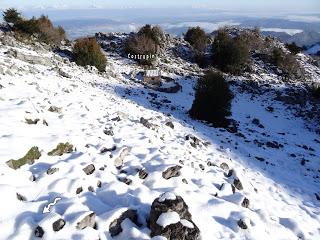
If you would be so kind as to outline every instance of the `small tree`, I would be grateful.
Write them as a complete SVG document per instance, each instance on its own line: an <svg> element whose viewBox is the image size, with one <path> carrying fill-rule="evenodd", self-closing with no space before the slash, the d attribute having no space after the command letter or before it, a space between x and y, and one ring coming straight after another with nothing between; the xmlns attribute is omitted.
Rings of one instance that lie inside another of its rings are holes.
<svg viewBox="0 0 320 240"><path fill-rule="evenodd" d="M77 40L77 41L73 48L73 52L75 60L76 63L81 66L88 66L86 65L94 66L101 72L105 71L106 65L106 58L104 54L103 54L99 45L95 39L96 38L84 38Z"/></svg>
<svg viewBox="0 0 320 240"><path fill-rule="evenodd" d="M286 44L286 48L293 54L295 55L299 53L304 49L302 48L298 46L297 46L295 42L291 42L293 43L288 43Z"/></svg>
<svg viewBox="0 0 320 240"><path fill-rule="evenodd" d="M14 29L19 32L29 35L32 35L36 33L39 33L39 27L37 19L33 18L29 20L23 20L19 21L14 25Z"/></svg>
<svg viewBox="0 0 320 240"><path fill-rule="evenodd" d="M199 80L196 86L195 98L190 111L189 112L190 116L194 118L207 121L213 124L214 127L227 127L229 123L227 117L231 115L231 102L233 95L227 83L222 74L211 71L209 71L203 78Z"/></svg>
<svg viewBox="0 0 320 240"><path fill-rule="evenodd" d="M202 29L198 26L198 27L189 28L184 37L184 39L192 45L194 49L200 52L203 52L205 49L208 43L208 37L204 30Z"/></svg>
<svg viewBox="0 0 320 240"><path fill-rule="evenodd" d="M154 40L147 35L143 34L141 35L137 35L130 38L126 41L125 46L125 53L135 57L133 58L138 61L140 63L144 65L151 65L155 58L144 59L143 57L155 55L156 54L158 50L158 46Z"/></svg>
<svg viewBox="0 0 320 240"><path fill-rule="evenodd" d="M278 67L282 72L285 79L293 78L297 77L298 78L303 76L303 71L295 57L291 54L286 54L282 49L278 48L274 48L271 55L271 63Z"/></svg>
<svg viewBox="0 0 320 240"><path fill-rule="evenodd" d="M61 26L55 27L54 26L50 19L46 16L42 15L38 20L37 18L37 23L39 30L39 38L40 40L49 44L59 45L63 39L64 40L66 37L66 35L64 30Z"/></svg>
<svg viewBox="0 0 320 240"><path fill-rule="evenodd" d="M233 38L228 34L226 30L222 29L218 31L217 35L214 40L213 47L213 60L214 64L218 66L222 71L229 72L233 74L237 74L241 73L244 69L249 60L249 51L248 46L244 40L241 36Z"/></svg>
<svg viewBox="0 0 320 240"><path fill-rule="evenodd" d="M151 39L158 45L160 46L161 44L162 39L163 41L164 34L162 30L159 26L151 26L150 24L144 25L146 26L141 27L137 34L138 36L142 36L142 35Z"/></svg>
<svg viewBox="0 0 320 240"><path fill-rule="evenodd" d="M13 8L10 8L6 10L3 13L3 17L4 21L8 23L8 24L12 24L14 25L20 21L22 20L21 13L17 11L17 10Z"/></svg>

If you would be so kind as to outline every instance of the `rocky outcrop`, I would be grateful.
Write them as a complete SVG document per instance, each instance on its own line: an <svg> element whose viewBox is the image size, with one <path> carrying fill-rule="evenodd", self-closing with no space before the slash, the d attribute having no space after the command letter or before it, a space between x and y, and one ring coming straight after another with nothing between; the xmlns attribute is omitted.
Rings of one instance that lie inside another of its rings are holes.
<svg viewBox="0 0 320 240"><path fill-rule="evenodd" d="M41 156L41 154L38 148L39 147L32 147L27 153L25 156L17 160L10 160L5 163L11 168L15 169L15 170L28 163L29 164L33 164L35 160L38 160Z"/></svg>
<svg viewBox="0 0 320 240"><path fill-rule="evenodd" d="M165 237L169 240L195 240L200 239L200 230L193 221L187 205L181 197L177 196L173 193L164 193L152 203L149 220L150 229L151 231L151 237L157 236L161 236Z"/></svg>
<svg viewBox="0 0 320 240"><path fill-rule="evenodd" d="M162 174L162 176L163 178L168 180L169 179L173 177L177 177L181 175L180 169L183 167L177 165L176 166L170 167L165 170Z"/></svg>

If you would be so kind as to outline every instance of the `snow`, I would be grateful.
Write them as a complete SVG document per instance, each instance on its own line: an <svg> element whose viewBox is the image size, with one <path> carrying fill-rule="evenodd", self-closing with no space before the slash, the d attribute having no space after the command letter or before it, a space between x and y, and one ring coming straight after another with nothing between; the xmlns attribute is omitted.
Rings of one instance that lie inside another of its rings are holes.
<svg viewBox="0 0 320 240"><path fill-rule="evenodd" d="M158 225L163 227L164 228L169 225L177 223L180 221L180 217L178 213L176 212L166 212L161 214L156 222Z"/></svg>
<svg viewBox="0 0 320 240"><path fill-rule="evenodd" d="M245 139L221 129L215 129L202 122L190 119L187 112L193 101L196 77L187 77L170 74L182 87L182 91L174 94L156 92L124 77L122 72L130 72L137 67L126 60L108 56L110 73L100 75L69 63L65 63L52 53L43 54L56 60L55 64L71 74L71 78L61 77L55 68L41 65L34 66L4 54L11 47L0 45L0 67L5 73L0 75L0 124L0 219L1 239L30 239L38 223L46 223L50 215L42 213L44 208L58 196L62 199L50 210L53 215L62 217L66 222L64 228L47 239L111 239L108 225L128 209L136 209L142 225L138 227L128 219L122 222L123 230L115 239L151 239L146 220L149 215L151 203L161 195L160 200L171 199L181 196L188 205L194 224L198 226L203 240L220 239L268 239L273 240L302 238L307 239L320 239L320 201L316 199L315 193L320 194L319 189L319 135L307 128L304 122L282 103L274 100L274 92L266 90L263 94L253 96L234 87L235 97L232 107L233 118L239 122L239 131L245 135ZM32 146L39 146L42 156L31 165L25 165L17 170L10 169L4 162L22 157ZM97 229L87 228L80 231L74 227L83 213L96 212ZM158 221L161 226L179 222L190 228L192 223L180 218L175 212L161 214ZM71 142L76 148L75 152L53 157L46 155L61 142ZM270 84L269 89L282 89L284 84L271 73L259 76L252 74L252 78ZM165 180L161 172L174 165L182 165L181 176ZM184 137L191 133L204 142L210 142L207 146L201 144L194 149ZM320 80L317 68L308 64L303 55L299 55L315 82ZM123 167L119 171L114 165L114 161L125 148L131 149L123 161ZM172 68L191 75L191 67L186 63L175 62L171 64ZM263 142L276 141L284 146L280 150L257 145ZM239 178L244 186L243 191L232 192L233 178ZM142 117L159 126L156 130L146 128L138 121ZM237 173L228 179L225 171L218 166L224 162ZM90 164L94 164L96 169L92 175L86 175L82 169ZM236 222L244 218L249 226L248 230L239 229ZM41 119L36 125L25 124L25 117ZM52 105L63 108L61 113L53 113L46 110ZM148 178L140 180L137 169L146 169ZM248 209L240 206L245 196L251 201ZM120 181L118 177L126 177L133 181L130 186ZM264 125L263 129L252 124L255 117ZM60 168L55 174L47 175L47 168ZM106 135L103 130L113 128L114 136ZM155 105L153 101L162 102L169 99L170 104ZM101 153L101 149L113 147L117 150ZM26 197L26 201L18 201L16 193ZM16 49L26 53L31 50L23 46ZM174 130L165 125L168 121L173 121ZM274 106L274 112L265 111L267 106ZM37 179L33 182L28 179L32 174ZM305 166L300 165L303 159L308 160ZM76 195L79 186L84 190ZM49 126L41 124L44 118ZM111 120L119 115L120 121ZM34 51L30 54L43 55ZM157 94L154 100L150 94ZM208 162L215 164L208 167Z"/></svg>
<svg viewBox="0 0 320 240"><path fill-rule="evenodd" d="M194 225L189 221L185 219L181 219L180 221L182 224L183 225L188 228L194 228Z"/></svg>
<svg viewBox="0 0 320 240"><path fill-rule="evenodd" d="M292 29L276 28L261 28L261 31L272 32L282 32L286 33L290 35L295 35L295 34L303 32L303 30L299 29Z"/></svg>
<svg viewBox="0 0 320 240"><path fill-rule="evenodd" d="M175 193L170 192L167 192L163 193L160 197L158 201L161 202L163 202L167 200L175 200L176 198L176 197Z"/></svg>
<svg viewBox="0 0 320 240"><path fill-rule="evenodd" d="M313 54L317 54L320 50L320 44L317 44L313 46L306 51L306 53L313 55Z"/></svg>

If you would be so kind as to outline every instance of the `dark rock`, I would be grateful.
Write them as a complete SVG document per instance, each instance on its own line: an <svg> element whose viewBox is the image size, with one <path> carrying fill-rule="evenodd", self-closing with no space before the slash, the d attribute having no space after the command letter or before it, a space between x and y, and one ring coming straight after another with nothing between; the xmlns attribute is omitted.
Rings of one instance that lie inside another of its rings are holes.
<svg viewBox="0 0 320 240"><path fill-rule="evenodd" d="M80 194L83 190L83 189L84 188L80 187L76 189L76 194Z"/></svg>
<svg viewBox="0 0 320 240"><path fill-rule="evenodd" d="M35 175L32 174L29 179L31 182L35 182L36 180L36 179Z"/></svg>
<svg viewBox="0 0 320 240"><path fill-rule="evenodd" d="M148 174L145 169L140 169L139 172L139 177L140 179L144 179L148 177Z"/></svg>
<svg viewBox="0 0 320 240"><path fill-rule="evenodd" d="M103 183L99 180L98 179L97 186L99 188L101 188L102 184Z"/></svg>
<svg viewBox="0 0 320 240"><path fill-rule="evenodd" d="M154 130L158 127L156 125L149 122L150 121L142 117L140 119L140 123L147 128Z"/></svg>
<svg viewBox="0 0 320 240"><path fill-rule="evenodd" d="M233 184L235 188L239 190L243 190L243 187L241 181L238 179L234 179L234 180Z"/></svg>
<svg viewBox="0 0 320 240"><path fill-rule="evenodd" d="M26 123L30 125L35 125L41 120L39 119L38 118L33 120L34 119L31 119L25 118Z"/></svg>
<svg viewBox="0 0 320 240"><path fill-rule="evenodd" d="M316 198L319 202L320 200L320 194L316 193L315 194Z"/></svg>
<svg viewBox="0 0 320 240"><path fill-rule="evenodd" d="M36 237L41 238L42 238L45 232L44 231L40 226L37 226L34 233Z"/></svg>
<svg viewBox="0 0 320 240"><path fill-rule="evenodd" d="M161 236L165 237L169 240L195 240L200 239L200 231L199 229L192 220L192 216L188 210L188 206L180 196L176 196L176 199L162 199L162 197L155 199L151 207L149 222L151 233L151 237L157 236ZM158 225L157 222L161 215L168 212L176 212L179 216L181 220L179 222L163 227ZM186 220L192 224L194 228L190 228L182 224L182 220Z"/></svg>
<svg viewBox="0 0 320 240"><path fill-rule="evenodd" d="M59 168L50 168L47 170L47 174L50 175L51 175L59 171Z"/></svg>
<svg viewBox="0 0 320 240"><path fill-rule="evenodd" d="M117 148L115 145L110 148L107 148L105 147L100 150L100 153L103 154L107 152L111 152L116 150Z"/></svg>
<svg viewBox="0 0 320 240"><path fill-rule="evenodd" d="M121 214L121 216L113 221L111 223L109 226L109 232L112 237L119 235L122 231L121 223L126 219L128 218L129 219L138 226L140 226L139 222L138 221L137 211L135 210L129 209Z"/></svg>
<svg viewBox="0 0 320 240"><path fill-rule="evenodd" d="M85 175L89 175L93 174L94 170L95 172L95 166L92 164L89 165L84 168L83 167L83 171L87 174Z"/></svg>
<svg viewBox="0 0 320 240"><path fill-rule="evenodd" d="M279 142L274 141L272 142L268 141L266 144L267 147L272 148L278 149L283 147L283 145L278 143Z"/></svg>
<svg viewBox="0 0 320 240"><path fill-rule="evenodd" d="M173 177L177 177L181 175L180 169L183 167L177 165L176 166L170 167L167 169L162 173L162 177L168 180L169 179Z"/></svg>
<svg viewBox="0 0 320 240"><path fill-rule="evenodd" d="M199 163L199 167L203 172L205 169L204 165L200 164Z"/></svg>
<svg viewBox="0 0 320 240"><path fill-rule="evenodd" d="M259 119L254 118L252 121L252 123L260 128L264 128L265 127L261 124Z"/></svg>
<svg viewBox="0 0 320 240"><path fill-rule="evenodd" d="M109 136L114 136L114 133L112 129L106 129L102 132L105 132L103 133Z"/></svg>
<svg viewBox="0 0 320 240"><path fill-rule="evenodd" d="M93 212L87 215L81 220L78 222L76 228L80 230L81 230L87 227L91 227L93 228L95 224L95 220L96 214Z"/></svg>
<svg viewBox="0 0 320 240"><path fill-rule="evenodd" d="M225 176L230 177L233 175L234 170L232 169L230 169L227 174L227 175Z"/></svg>
<svg viewBox="0 0 320 240"><path fill-rule="evenodd" d="M25 201L23 202L27 201L27 198L24 196L18 193L16 193L16 196L19 201Z"/></svg>
<svg viewBox="0 0 320 240"><path fill-rule="evenodd" d="M220 164L220 168L224 170L224 171L228 171L229 169L229 167L227 163L224 162Z"/></svg>
<svg viewBox="0 0 320 240"><path fill-rule="evenodd" d="M243 229L247 229L248 227L246 223L241 219L237 222L237 223L239 227Z"/></svg>
<svg viewBox="0 0 320 240"><path fill-rule="evenodd" d="M132 180L125 177L123 178L118 178L118 180L128 185L130 185L132 182Z"/></svg>
<svg viewBox="0 0 320 240"><path fill-rule="evenodd" d="M167 121L165 125L173 129L174 129L174 124L170 121L168 121L168 123Z"/></svg>
<svg viewBox="0 0 320 240"><path fill-rule="evenodd" d="M188 134L185 138L187 141L190 141L190 145L195 148L200 145L201 142L200 139L199 139L193 135L192 134Z"/></svg>
<svg viewBox="0 0 320 240"><path fill-rule="evenodd" d="M188 184L188 182L184 177L182 180L183 183Z"/></svg>
<svg viewBox="0 0 320 240"><path fill-rule="evenodd" d="M110 119L113 121L117 121L117 122L121 121L121 119L118 115L117 117Z"/></svg>
<svg viewBox="0 0 320 240"><path fill-rule="evenodd" d="M61 230L65 225L65 221L62 219L58 219L60 220L55 221L52 226L54 231L56 232Z"/></svg>
<svg viewBox="0 0 320 240"><path fill-rule="evenodd" d="M62 108L61 108L54 106L50 106L48 110L48 111L56 113L61 113Z"/></svg>
<svg viewBox="0 0 320 240"><path fill-rule="evenodd" d="M241 205L243 207L248 208L250 203L249 199L245 198L244 198Z"/></svg>

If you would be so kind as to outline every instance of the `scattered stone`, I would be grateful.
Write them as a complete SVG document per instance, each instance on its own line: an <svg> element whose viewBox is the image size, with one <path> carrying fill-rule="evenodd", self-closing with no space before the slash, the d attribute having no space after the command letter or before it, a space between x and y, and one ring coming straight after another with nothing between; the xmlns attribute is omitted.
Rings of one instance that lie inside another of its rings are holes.
<svg viewBox="0 0 320 240"><path fill-rule="evenodd" d="M193 135L191 134L189 134L184 138L188 141L190 141L190 145L195 148L199 145L201 141L199 140L201 139L199 139Z"/></svg>
<svg viewBox="0 0 320 240"><path fill-rule="evenodd" d="M224 162L220 164L220 168L224 170L224 171L228 171L229 169L229 167L227 163Z"/></svg>
<svg viewBox="0 0 320 240"><path fill-rule="evenodd" d="M269 105L266 109L266 111L271 112L271 113L274 112L274 108L270 106Z"/></svg>
<svg viewBox="0 0 320 240"><path fill-rule="evenodd" d="M78 222L76 228L80 230L85 229L83 228L89 227L93 228L95 225L95 220L96 214L93 212L89 213L91 214L86 215L83 219Z"/></svg>
<svg viewBox="0 0 320 240"><path fill-rule="evenodd" d="M49 126L48 122L44 119L43 120L43 125L48 126Z"/></svg>
<svg viewBox="0 0 320 240"><path fill-rule="evenodd" d="M45 232L44 231L40 226L37 226L34 233L35 233L35 236L39 238L42 238Z"/></svg>
<svg viewBox="0 0 320 240"><path fill-rule="evenodd" d="M61 230L65 225L66 224L65 220L63 220L59 214L53 213L49 213L38 225L36 228L34 233L36 237L41 238L42 238L45 233L45 231L52 231L57 232ZM50 228L52 229L47 229Z"/></svg>
<svg viewBox="0 0 320 240"><path fill-rule="evenodd" d="M151 233L151 237L158 236L162 236L170 240L195 240L200 239L200 230L192 220L192 216L188 210L188 206L180 196L175 196L175 198L170 198L172 197L162 199L162 196L161 196L153 201L151 208L149 222ZM158 221L162 214L176 213L178 221L169 225L164 226L160 226Z"/></svg>
<svg viewBox="0 0 320 240"><path fill-rule="evenodd" d="M254 118L252 121L252 125L253 124L259 127L259 128L263 128L265 127L261 124L259 119Z"/></svg>
<svg viewBox="0 0 320 240"><path fill-rule="evenodd" d="M168 121L168 123L167 121L165 125L173 129L174 129L174 124L170 121Z"/></svg>
<svg viewBox="0 0 320 240"><path fill-rule="evenodd" d="M320 200L320 194L316 193L315 194L316 198L319 202Z"/></svg>
<svg viewBox="0 0 320 240"><path fill-rule="evenodd" d="M95 166L92 164L89 165L84 168L83 167L83 171L87 174L85 175L89 175L93 174L94 170L95 172Z"/></svg>
<svg viewBox="0 0 320 240"><path fill-rule="evenodd" d="M183 183L188 184L188 182L184 177L182 180Z"/></svg>
<svg viewBox="0 0 320 240"><path fill-rule="evenodd" d="M19 201L25 201L23 202L27 201L27 198L24 196L18 193L16 193L16 196Z"/></svg>
<svg viewBox="0 0 320 240"><path fill-rule="evenodd" d="M203 164L199 164L199 168L203 171L205 170L205 168Z"/></svg>
<svg viewBox="0 0 320 240"><path fill-rule="evenodd" d="M239 227L243 229L247 229L248 227L246 223L245 224L245 220L244 222L241 218L237 223Z"/></svg>
<svg viewBox="0 0 320 240"><path fill-rule="evenodd" d="M124 177L125 178L118 178L119 181L125 183L126 185L130 185L132 182L132 180L128 178Z"/></svg>
<svg viewBox="0 0 320 240"><path fill-rule="evenodd" d="M234 180L233 184L235 188L239 190L243 190L243 187L241 181L238 179L234 179Z"/></svg>
<svg viewBox="0 0 320 240"><path fill-rule="evenodd" d="M119 152L118 157L115 158L114 163L114 164L117 169L121 169L123 165L124 158L129 154L129 150L130 151L128 147L126 147L122 148Z"/></svg>
<svg viewBox="0 0 320 240"><path fill-rule="evenodd" d="M38 160L41 156L41 154L38 148L38 147L35 146L30 149L25 156L17 160L10 160L5 163L11 168L15 169L15 170L28 163L29 165L33 164L35 160Z"/></svg>
<svg viewBox="0 0 320 240"><path fill-rule="evenodd" d="M241 205L243 207L248 208L250 203L249 199L245 198L244 198Z"/></svg>
<svg viewBox="0 0 320 240"><path fill-rule="evenodd" d="M145 169L140 169L139 172L139 178L142 179L146 179L148 176L148 174Z"/></svg>
<svg viewBox="0 0 320 240"><path fill-rule="evenodd" d="M62 110L63 109L55 106L50 106L48 110L48 111L56 113L61 113Z"/></svg>
<svg viewBox="0 0 320 240"><path fill-rule="evenodd" d="M233 169L230 169L227 174L227 175L225 176L230 177L233 175L234 171Z"/></svg>
<svg viewBox="0 0 320 240"><path fill-rule="evenodd" d="M59 143L56 148L49 152L48 155L51 156L62 156L63 154L70 153L74 151L74 149L73 145L67 142L65 143Z"/></svg>
<svg viewBox="0 0 320 240"><path fill-rule="evenodd" d="M112 152L116 150L117 148L115 145L110 148L103 147L100 151L101 154L103 154L107 152Z"/></svg>
<svg viewBox="0 0 320 240"><path fill-rule="evenodd" d="M31 119L25 118L26 123L30 125L35 125L41 120L39 119L38 118L33 120Z"/></svg>
<svg viewBox="0 0 320 240"><path fill-rule="evenodd" d="M84 188L80 187L76 189L76 194L80 194L83 190L83 189Z"/></svg>
<svg viewBox="0 0 320 240"><path fill-rule="evenodd" d="M55 221L52 226L53 226L53 230L56 232L61 230L64 226L65 225L65 221L62 219L58 219L60 220Z"/></svg>
<svg viewBox="0 0 320 240"><path fill-rule="evenodd" d="M97 186L99 188L101 188L102 184L103 183L99 180L98 179Z"/></svg>
<svg viewBox="0 0 320 240"><path fill-rule="evenodd" d="M88 191L93 192L95 191L93 187L91 186L89 186L88 189Z"/></svg>
<svg viewBox="0 0 320 240"><path fill-rule="evenodd" d="M112 237L119 235L122 231L121 223L126 219L128 218L129 219L135 224L138 226L140 226L139 222L138 221L137 211L135 210L129 209L121 214L121 216L113 221L111 223L109 226L109 232Z"/></svg>
<svg viewBox="0 0 320 240"><path fill-rule="evenodd" d="M170 167L167 169L162 173L162 177L168 180L169 179L173 177L177 177L181 175L180 169L183 167L177 165L176 166Z"/></svg>
<svg viewBox="0 0 320 240"><path fill-rule="evenodd" d="M157 127L157 125L150 123L149 120L146 119L142 117L140 119L140 123L144 126L149 129L155 130Z"/></svg>
<svg viewBox="0 0 320 240"><path fill-rule="evenodd" d="M117 122L121 121L121 119L118 115L117 117L110 119L113 121L117 121Z"/></svg>
<svg viewBox="0 0 320 240"><path fill-rule="evenodd" d="M272 148L278 149L283 147L283 145L278 143L279 142L274 141L272 142L268 141L266 144L267 147Z"/></svg>
<svg viewBox="0 0 320 240"><path fill-rule="evenodd" d="M59 168L50 168L47 170L47 174L50 175L51 175L59 171Z"/></svg>
<svg viewBox="0 0 320 240"><path fill-rule="evenodd" d="M32 183L33 182L36 181L36 177L32 174L29 179Z"/></svg>
<svg viewBox="0 0 320 240"><path fill-rule="evenodd" d="M106 129L102 132L105 132L103 133L109 136L114 136L114 132L113 132L112 128L108 128L110 129Z"/></svg>

